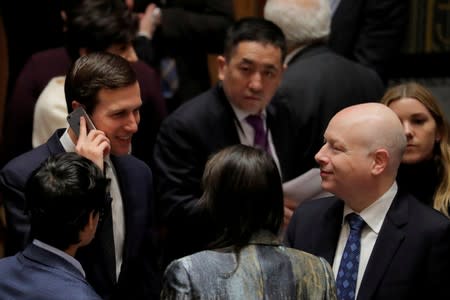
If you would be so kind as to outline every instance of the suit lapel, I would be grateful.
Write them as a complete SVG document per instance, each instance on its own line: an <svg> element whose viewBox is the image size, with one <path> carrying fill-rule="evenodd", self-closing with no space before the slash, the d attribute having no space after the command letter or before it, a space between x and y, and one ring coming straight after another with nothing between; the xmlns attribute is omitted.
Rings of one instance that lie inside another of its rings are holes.
<svg viewBox="0 0 450 300"><path fill-rule="evenodd" d="M336 249L341 228L342 221L344 202L334 197L335 202L329 207L324 215L324 219L321 223L321 225L318 229L317 235L317 239L315 241L316 245L313 245L313 249L317 249L316 255L325 258L331 266L333 263Z"/></svg>
<svg viewBox="0 0 450 300"><path fill-rule="evenodd" d="M376 291L397 250L403 241L405 237L402 227L408 222L408 201L397 194L397 195L388 212L381 228L379 235L375 244L363 277L358 295L358 299L370 299Z"/></svg>
<svg viewBox="0 0 450 300"><path fill-rule="evenodd" d="M286 125L288 121L280 118L283 117L288 118L288 115L280 116L279 110L279 106L283 104L277 103L276 105L272 104L266 108L267 118L267 127L269 128L274 146L277 157L280 164L281 171L281 175L284 181L292 179L296 175L293 171L296 167L291 165L295 163L290 159L292 156L291 152L295 151L295 147L292 147L292 144L287 141L287 137L291 134L289 127Z"/></svg>

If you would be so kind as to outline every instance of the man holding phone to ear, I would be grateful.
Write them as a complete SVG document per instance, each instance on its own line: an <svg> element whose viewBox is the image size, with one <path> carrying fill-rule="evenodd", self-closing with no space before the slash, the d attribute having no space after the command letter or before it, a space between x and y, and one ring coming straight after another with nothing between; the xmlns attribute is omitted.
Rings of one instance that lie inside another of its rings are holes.
<svg viewBox="0 0 450 300"><path fill-rule="evenodd" d="M159 281L156 276L154 263L152 231L153 213L153 200L152 173L145 163L128 154L130 150L132 137L136 133L140 119L139 110L142 104L139 85L134 71L126 60L118 56L105 53L92 53L78 59L67 74L65 85L65 95L69 112L82 106L87 115L80 117L79 137L72 128L57 130L47 143L12 160L0 172L0 187L5 207L8 231L7 236L7 245L9 252L21 250L27 245L31 238L29 217L25 213L24 188L26 181L32 172L50 155L63 152L76 152L99 165L103 165L106 176L111 179L111 203L110 214L106 213L97 235L93 242L77 255L86 273L88 281L102 298L108 299L113 298L150 299L158 297ZM96 129L87 130L86 122L89 117Z"/></svg>

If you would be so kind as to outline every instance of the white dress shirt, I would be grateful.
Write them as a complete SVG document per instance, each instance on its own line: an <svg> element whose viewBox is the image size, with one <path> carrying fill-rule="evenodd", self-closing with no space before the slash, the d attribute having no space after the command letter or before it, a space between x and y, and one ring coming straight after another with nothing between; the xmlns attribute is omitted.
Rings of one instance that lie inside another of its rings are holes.
<svg viewBox="0 0 450 300"><path fill-rule="evenodd" d="M374 246L386 215L398 190L397 184L394 182L390 189L377 200L358 214L365 222L367 224L363 228L361 234L360 258L358 272L355 295L358 295L359 288L366 268ZM343 253L350 231L348 224L345 220L346 215L355 212L346 205L344 207L342 226L334 259L332 268L336 278L338 273L341 260Z"/></svg>

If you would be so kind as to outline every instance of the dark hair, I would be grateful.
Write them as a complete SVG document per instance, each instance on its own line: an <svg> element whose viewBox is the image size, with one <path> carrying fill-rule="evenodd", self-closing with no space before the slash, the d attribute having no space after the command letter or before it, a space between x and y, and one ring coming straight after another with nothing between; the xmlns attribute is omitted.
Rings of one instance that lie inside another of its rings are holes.
<svg viewBox="0 0 450 300"><path fill-rule="evenodd" d="M225 41L224 52L225 57L229 60L238 44L242 42L257 42L265 45L268 44L275 46L281 50L282 64L286 56L287 50L286 41L283 33L279 27L272 22L261 18L253 17L249 17L247 18L243 18L236 22L228 29Z"/></svg>
<svg viewBox="0 0 450 300"><path fill-rule="evenodd" d="M127 8L125 4L122 0L79 0L74 5L74 1L66 0L67 4L63 6L67 9L66 14L67 18L66 25L67 29L66 34L66 46L72 58L75 59L79 56L79 48L87 48L89 52L104 51L113 44L128 44L135 38L138 28L138 21Z"/></svg>
<svg viewBox="0 0 450 300"><path fill-rule="evenodd" d="M79 233L87 225L91 211L96 213L105 209L107 201L107 192L109 184L109 179L105 178L102 171L91 161L73 152L68 152L49 157L32 175L26 184L25 195L28 209L31 214L31 232L34 237L61 250L66 250L69 246L79 242Z"/></svg>
<svg viewBox="0 0 450 300"><path fill-rule="evenodd" d="M277 235L282 222L284 214L283 203L283 196L281 180L277 167L272 158L265 151L242 145L236 145L223 149L208 160L203 177L204 193L200 202L210 213L212 218L223 232L213 246L218 247L225 247L232 246L238 249L246 245L253 234L261 230L267 230Z"/></svg>
<svg viewBox="0 0 450 300"><path fill-rule="evenodd" d="M98 93L101 89L115 89L129 86L137 82L136 74L128 61L121 57L116 55L102 52L88 54L77 59L67 74L65 82L65 94L68 111L72 112L72 107L71 103L75 100L84 106L88 114L91 114L98 101L97 97Z"/></svg>

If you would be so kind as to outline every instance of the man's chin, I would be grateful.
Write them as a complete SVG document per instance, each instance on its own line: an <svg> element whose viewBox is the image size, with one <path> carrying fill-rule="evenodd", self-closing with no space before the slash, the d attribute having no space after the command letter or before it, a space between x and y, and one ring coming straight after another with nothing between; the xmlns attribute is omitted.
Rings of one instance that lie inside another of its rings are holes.
<svg viewBox="0 0 450 300"><path fill-rule="evenodd" d="M122 156L131 154L131 147L126 148L113 150L111 150L111 154L115 156Z"/></svg>

